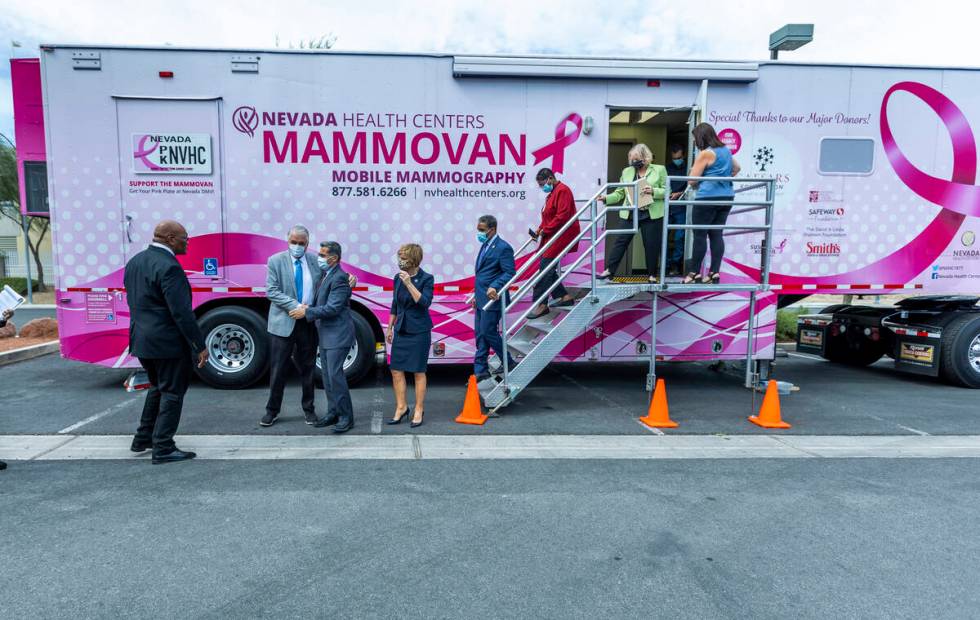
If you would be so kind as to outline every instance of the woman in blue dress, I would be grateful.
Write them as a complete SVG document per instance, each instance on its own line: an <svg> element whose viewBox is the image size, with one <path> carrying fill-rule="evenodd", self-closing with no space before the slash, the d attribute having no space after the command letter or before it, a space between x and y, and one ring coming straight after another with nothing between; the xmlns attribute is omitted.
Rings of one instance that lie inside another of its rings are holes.
<svg viewBox="0 0 980 620"><path fill-rule="evenodd" d="M420 426L423 421L425 392L427 384L426 373L433 325L429 312L434 290L434 277L419 268L424 254L419 244L407 244L398 249L399 274L394 278L392 303L386 339L391 348L390 367L396 400L396 412L387 424L399 424L408 414L406 373L413 373L415 384L415 405L410 424L411 428Z"/></svg>

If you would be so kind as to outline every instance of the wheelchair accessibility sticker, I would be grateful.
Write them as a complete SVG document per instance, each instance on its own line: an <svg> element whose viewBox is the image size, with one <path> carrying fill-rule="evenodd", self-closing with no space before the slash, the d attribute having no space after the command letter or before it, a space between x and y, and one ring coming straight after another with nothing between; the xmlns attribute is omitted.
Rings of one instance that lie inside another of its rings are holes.
<svg viewBox="0 0 980 620"><path fill-rule="evenodd" d="M203 275L208 276L218 276L218 258L204 258L203 261Z"/></svg>

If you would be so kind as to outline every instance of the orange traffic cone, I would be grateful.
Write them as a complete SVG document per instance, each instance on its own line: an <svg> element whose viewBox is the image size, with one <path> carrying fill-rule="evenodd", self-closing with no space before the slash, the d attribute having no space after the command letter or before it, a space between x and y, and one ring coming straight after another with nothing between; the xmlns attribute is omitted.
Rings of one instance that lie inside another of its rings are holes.
<svg viewBox="0 0 980 620"><path fill-rule="evenodd" d="M475 375L471 375L468 382L468 386L462 411L455 420L458 423L480 425L484 424L488 418L482 411L480 396Z"/></svg>
<svg viewBox="0 0 980 620"><path fill-rule="evenodd" d="M781 414L777 383L775 380L770 380L767 385L766 392L758 415L748 417L749 421L761 427L768 428L777 428L786 429L791 428L791 425L781 419Z"/></svg>
<svg viewBox="0 0 980 620"><path fill-rule="evenodd" d="M678 427L678 423L672 421L669 417L667 398L664 380L658 378L653 397L650 404L648 414L644 417L639 418L639 421L650 427L659 428L674 428Z"/></svg>

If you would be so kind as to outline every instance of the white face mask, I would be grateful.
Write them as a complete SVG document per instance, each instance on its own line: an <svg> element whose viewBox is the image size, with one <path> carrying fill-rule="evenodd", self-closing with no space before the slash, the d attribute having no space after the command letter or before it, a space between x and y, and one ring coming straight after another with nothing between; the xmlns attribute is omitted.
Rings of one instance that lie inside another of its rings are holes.
<svg viewBox="0 0 980 620"><path fill-rule="evenodd" d="M302 257L306 252L306 246L297 244L292 244L292 242L289 246L289 251L292 256L297 259Z"/></svg>
<svg viewBox="0 0 980 620"><path fill-rule="evenodd" d="M327 270L330 266L328 259L318 256L317 260L319 267L323 270Z"/></svg>

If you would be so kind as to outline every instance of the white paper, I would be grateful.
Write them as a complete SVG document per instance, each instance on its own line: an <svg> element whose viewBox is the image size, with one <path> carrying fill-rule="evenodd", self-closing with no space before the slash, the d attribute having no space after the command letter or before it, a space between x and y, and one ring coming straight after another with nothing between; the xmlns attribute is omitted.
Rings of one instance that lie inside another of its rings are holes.
<svg viewBox="0 0 980 620"><path fill-rule="evenodd" d="M9 285L5 285L3 289L0 292L0 312L8 309L12 310L24 303L25 299L14 291Z"/></svg>

